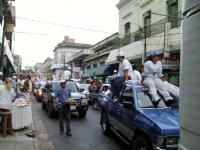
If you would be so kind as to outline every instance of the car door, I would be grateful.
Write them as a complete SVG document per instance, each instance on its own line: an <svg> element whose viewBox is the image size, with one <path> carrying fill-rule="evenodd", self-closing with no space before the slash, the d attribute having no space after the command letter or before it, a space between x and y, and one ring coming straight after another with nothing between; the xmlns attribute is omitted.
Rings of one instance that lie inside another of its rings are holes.
<svg viewBox="0 0 200 150"><path fill-rule="evenodd" d="M108 118L111 123L114 127L115 128L119 128L119 123L118 123L120 120L119 113L120 115L119 109L120 105L119 100L118 98L112 98L114 99L108 98L108 100L107 104L108 104L107 108L108 114Z"/></svg>
<svg viewBox="0 0 200 150"><path fill-rule="evenodd" d="M133 88L131 87L126 87L126 88L123 93L121 99L120 103L119 104L118 110L119 114L119 119L120 131L126 136L131 139L133 136L133 126L135 119L135 111L134 107L135 107L134 103ZM129 105L133 105L129 108L126 108L123 103L125 103L126 102L131 104Z"/></svg>

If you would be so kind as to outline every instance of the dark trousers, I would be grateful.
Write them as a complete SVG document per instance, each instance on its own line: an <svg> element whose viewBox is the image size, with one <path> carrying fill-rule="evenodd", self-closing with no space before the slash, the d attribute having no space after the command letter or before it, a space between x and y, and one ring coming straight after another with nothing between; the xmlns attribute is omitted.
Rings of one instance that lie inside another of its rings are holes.
<svg viewBox="0 0 200 150"><path fill-rule="evenodd" d="M63 124L64 118L65 116L66 122L66 131L69 132L71 131L70 124L71 117L71 113L70 108L64 108L64 110L60 110L58 111L59 115L59 123L60 131L63 132L64 130L64 125Z"/></svg>

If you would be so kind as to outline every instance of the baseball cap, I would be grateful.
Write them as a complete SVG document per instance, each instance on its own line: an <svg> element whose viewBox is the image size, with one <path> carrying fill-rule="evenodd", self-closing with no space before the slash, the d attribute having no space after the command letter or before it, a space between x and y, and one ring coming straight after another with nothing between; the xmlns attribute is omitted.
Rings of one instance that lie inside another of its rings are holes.
<svg viewBox="0 0 200 150"><path fill-rule="evenodd" d="M124 57L124 53L119 51L117 54L117 56Z"/></svg>
<svg viewBox="0 0 200 150"><path fill-rule="evenodd" d="M61 79L63 80L60 81L61 85L62 83L66 83L66 80Z"/></svg>
<svg viewBox="0 0 200 150"><path fill-rule="evenodd" d="M0 72L0 76L3 76L3 74L4 73Z"/></svg>
<svg viewBox="0 0 200 150"><path fill-rule="evenodd" d="M158 56L162 54L158 51L156 50L155 50L151 52L150 53L150 57Z"/></svg>

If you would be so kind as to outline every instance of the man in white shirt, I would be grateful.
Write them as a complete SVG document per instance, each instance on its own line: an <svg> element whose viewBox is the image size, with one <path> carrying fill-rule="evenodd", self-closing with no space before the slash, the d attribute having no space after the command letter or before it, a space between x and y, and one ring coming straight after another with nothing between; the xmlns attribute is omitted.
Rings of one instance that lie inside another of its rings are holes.
<svg viewBox="0 0 200 150"><path fill-rule="evenodd" d="M130 78L132 81L133 77L133 71L131 63L126 59L125 58L124 53L122 52L118 52L117 56L117 60L120 64L119 65L118 75L122 77L124 77L125 84Z"/></svg>
<svg viewBox="0 0 200 150"><path fill-rule="evenodd" d="M4 73L0 72L0 85L3 85L3 74Z"/></svg>

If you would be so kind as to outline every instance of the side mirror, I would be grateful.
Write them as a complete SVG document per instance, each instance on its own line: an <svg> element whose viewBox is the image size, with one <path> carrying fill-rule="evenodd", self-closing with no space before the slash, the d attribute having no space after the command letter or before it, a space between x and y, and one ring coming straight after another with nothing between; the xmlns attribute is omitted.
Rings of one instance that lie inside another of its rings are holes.
<svg viewBox="0 0 200 150"><path fill-rule="evenodd" d="M131 102L123 102L123 104L124 108L129 110L133 109L133 103Z"/></svg>
<svg viewBox="0 0 200 150"><path fill-rule="evenodd" d="M84 89L80 89L80 92L84 92Z"/></svg>

